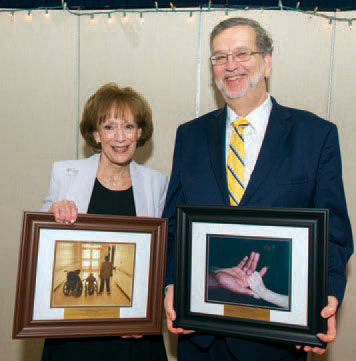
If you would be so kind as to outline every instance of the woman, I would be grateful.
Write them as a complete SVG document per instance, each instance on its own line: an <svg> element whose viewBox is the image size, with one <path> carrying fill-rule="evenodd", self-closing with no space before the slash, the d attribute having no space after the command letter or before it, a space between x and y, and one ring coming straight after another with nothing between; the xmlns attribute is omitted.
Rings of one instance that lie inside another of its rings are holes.
<svg viewBox="0 0 356 361"><path fill-rule="evenodd" d="M74 223L79 213L108 214L119 215L160 217L163 209L167 187L167 177L155 170L136 164L133 159L136 148L143 145L151 138L153 129L151 109L145 99L130 88L120 88L113 82L102 87L89 98L85 106L80 126L81 133L86 142L97 154L87 159L55 162L52 168L49 189L41 210L54 212L56 222ZM112 337L79 339L66 339L46 340L41 361L64 360L68 361L131 360L167 360L162 335L131 338Z"/></svg>

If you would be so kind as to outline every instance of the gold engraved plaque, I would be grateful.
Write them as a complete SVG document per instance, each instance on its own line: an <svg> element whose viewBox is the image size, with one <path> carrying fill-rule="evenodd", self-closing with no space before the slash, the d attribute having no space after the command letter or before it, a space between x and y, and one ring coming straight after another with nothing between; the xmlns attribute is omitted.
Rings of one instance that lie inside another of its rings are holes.
<svg viewBox="0 0 356 361"><path fill-rule="evenodd" d="M253 319L256 320L270 321L270 311L271 310L252 307L239 306L235 305L231 305L225 304L224 307L224 316L239 318Z"/></svg>
<svg viewBox="0 0 356 361"><path fill-rule="evenodd" d="M101 307L95 308L89 307L91 308L64 308L64 319L97 319L120 318L120 308L116 307Z"/></svg>

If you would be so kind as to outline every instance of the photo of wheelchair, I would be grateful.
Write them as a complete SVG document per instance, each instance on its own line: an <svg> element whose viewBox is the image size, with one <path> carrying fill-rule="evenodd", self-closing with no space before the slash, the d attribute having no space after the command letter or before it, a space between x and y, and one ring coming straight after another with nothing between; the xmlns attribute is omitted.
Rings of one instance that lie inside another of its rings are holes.
<svg viewBox="0 0 356 361"><path fill-rule="evenodd" d="M90 273L90 275L84 280L85 288L85 296L89 295L90 296L94 294L94 291L97 295L98 293L98 284L96 278L93 274L94 273Z"/></svg>
<svg viewBox="0 0 356 361"><path fill-rule="evenodd" d="M65 271L63 272L67 272L67 279L63 286L63 292L65 296L67 296L71 295L76 297L80 297L82 293L83 289L82 281L79 276L80 270L81 269L78 269L74 271Z"/></svg>

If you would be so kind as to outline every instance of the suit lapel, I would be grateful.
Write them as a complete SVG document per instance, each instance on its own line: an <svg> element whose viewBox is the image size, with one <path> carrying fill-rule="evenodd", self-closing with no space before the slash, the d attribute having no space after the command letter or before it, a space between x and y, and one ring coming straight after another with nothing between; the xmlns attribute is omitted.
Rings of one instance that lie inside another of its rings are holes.
<svg viewBox="0 0 356 361"><path fill-rule="evenodd" d="M87 213L88 208L96 177L96 174L100 158L100 154L98 154L86 159L84 164L82 162L80 167L76 169L77 175L73 180L70 189L68 193L67 198L73 200L76 204L79 213Z"/></svg>
<svg viewBox="0 0 356 361"><path fill-rule="evenodd" d="M259 187L260 187L278 156L289 132L291 128L292 124L289 113L287 109L277 104L272 97L273 105L265 135L257 161L246 190L242 199L239 205L247 205Z"/></svg>
<svg viewBox="0 0 356 361"><path fill-rule="evenodd" d="M225 136L226 128L226 113L227 111L226 106L224 108L219 110L211 117L206 121L207 129L208 149L212 167L220 191L225 204L229 204L227 183L226 176L226 164L225 155L226 149L225 142L226 134Z"/></svg>
<svg viewBox="0 0 356 361"><path fill-rule="evenodd" d="M137 164L133 161L131 161L130 166L130 172L132 183L136 213L137 216L149 216L150 214L148 207L149 207L149 202L148 200L150 189L146 189L148 184L145 181L145 176L141 173L139 168Z"/></svg>

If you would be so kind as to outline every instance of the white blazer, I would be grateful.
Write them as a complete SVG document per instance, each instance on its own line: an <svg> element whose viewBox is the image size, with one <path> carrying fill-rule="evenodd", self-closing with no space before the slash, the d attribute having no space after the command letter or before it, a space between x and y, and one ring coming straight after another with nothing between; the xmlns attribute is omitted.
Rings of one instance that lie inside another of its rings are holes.
<svg viewBox="0 0 356 361"><path fill-rule="evenodd" d="M51 171L49 188L48 193L43 202L41 211L48 211L51 206L52 202L56 202L64 199L71 200L75 203L78 209L78 213L87 213L88 208L95 181L100 158L100 154L96 154L88 158L79 160L58 161L54 163ZM134 199L137 216L157 217L161 217L164 206L168 182L167 177L158 171L138 164L131 160L130 167L130 173L132 181Z"/></svg>

